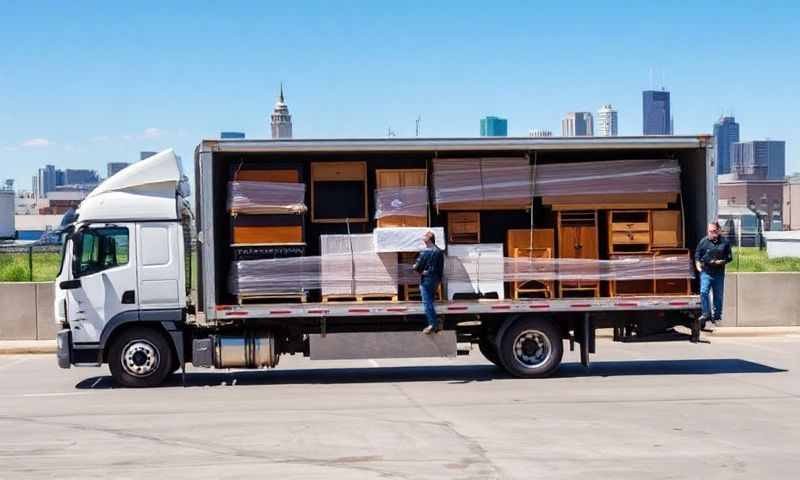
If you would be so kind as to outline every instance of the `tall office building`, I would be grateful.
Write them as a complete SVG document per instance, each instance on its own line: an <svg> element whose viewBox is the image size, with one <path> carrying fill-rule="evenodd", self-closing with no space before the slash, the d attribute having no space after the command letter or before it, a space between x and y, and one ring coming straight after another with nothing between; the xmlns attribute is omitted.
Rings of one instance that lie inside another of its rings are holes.
<svg viewBox="0 0 800 480"><path fill-rule="evenodd" d="M243 132L228 131L224 131L220 133L220 138L223 139L245 139L245 133Z"/></svg>
<svg viewBox="0 0 800 480"><path fill-rule="evenodd" d="M108 162L107 165L107 179L125 168L131 164L127 162Z"/></svg>
<svg viewBox="0 0 800 480"><path fill-rule="evenodd" d="M618 136L618 112L614 109L612 105L608 104L600 108L598 112L598 132L599 136Z"/></svg>
<svg viewBox="0 0 800 480"><path fill-rule="evenodd" d="M643 92L642 96L643 100L643 135L670 135L673 133L672 128L672 120L670 108L670 92L663 90L657 91L649 90Z"/></svg>
<svg viewBox="0 0 800 480"><path fill-rule="evenodd" d="M552 137L553 135L552 131L544 129L532 129L528 132L529 137Z"/></svg>
<svg viewBox="0 0 800 480"><path fill-rule="evenodd" d="M274 139L281 139L292 138L292 125L291 116L289 112L288 107L285 102L282 84L281 84L279 96L277 100L270 118L271 118L271 137Z"/></svg>
<svg viewBox="0 0 800 480"><path fill-rule="evenodd" d="M508 124L507 119L491 116L487 116L487 117L480 119L480 137L503 137L508 135Z"/></svg>
<svg viewBox="0 0 800 480"><path fill-rule="evenodd" d="M64 172L64 185L91 185L99 183L99 177L96 171L87 169L66 169Z"/></svg>
<svg viewBox="0 0 800 480"><path fill-rule="evenodd" d="M144 160L148 158L157 154L159 152L151 151L141 151L139 161Z"/></svg>
<svg viewBox="0 0 800 480"><path fill-rule="evenodd" d="M592 114L588 112L568 112L562 122L562 136L568 137L577 136L592 136L594 135Z"/></svg>
<svg viewBox="0 0 800 480"><path fill-rule="evenodd" d="M54 191L56 187L64 184L64 172L55 168L53 165L46 165L45 167L38 170L35 193L37 194L38 198L46 198L48 192Z"/></svg>
<svg viewBox="0 0 800 480"><path fill-rule="evenodd" d="M722 116L719 121L715 123L713 129L717 167L717 173L718 175L731 173L731 145L740 141L740 128L734 117Z"/></svg>
<svg viewBox="0 0 800 480"><path fill-rule="evenodd" d="M750 179L757 180L784 180L785 174L785 141L765 140L759 141L732 143L731 148L731 173L735 174L736 178L744 180Z"/></svg>

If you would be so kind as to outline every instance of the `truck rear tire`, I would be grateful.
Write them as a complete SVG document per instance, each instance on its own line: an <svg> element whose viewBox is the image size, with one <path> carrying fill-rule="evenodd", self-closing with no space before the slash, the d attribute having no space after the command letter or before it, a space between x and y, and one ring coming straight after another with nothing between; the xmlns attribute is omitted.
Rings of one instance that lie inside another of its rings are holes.
<svg viewBox="0 0 800 480"><path fill-rule="evenodd" d="M110 347L107 358L112 377L116 383L122 386L138 388L143 387L154 387L160 385L172 371L172 361L173 353L169 344L163 333L155 329L146 327L134 327L124 331L114 339Z"/></svg>
<svg viewBox="0 0 800 480"><path fill-rule="evenodd" d="M550 376L559 368L563 355L563 341L561 333L555 324L547 319L541 318L537 319L517 319L503 331L503 335L498 342L499 349L498 353L503 366L511 375L524 378L538 378Z"/></svg>
<svg viewBox="0 0 800 480"><path fill-rule="evenodd" d="M486 359L495 365L501 368L505 368L502 364L498 355L496 343L493 338L482 339L478 341L478 346L481 353Z"/></svg>

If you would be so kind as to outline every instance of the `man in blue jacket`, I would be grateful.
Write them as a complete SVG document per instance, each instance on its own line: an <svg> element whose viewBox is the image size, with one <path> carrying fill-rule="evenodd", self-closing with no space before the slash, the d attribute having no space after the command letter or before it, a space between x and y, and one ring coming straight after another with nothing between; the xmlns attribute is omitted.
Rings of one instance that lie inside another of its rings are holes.
<svg viewBox="0 0 800 480"><path fill-rule="evenodd" d="M701 328L705 329L706 322L709 320L715 325L721 320L725 271L725 265L732 261L731 245L721 235L719 222L715 222L708 225L707 234L699 243L695 252L695 265L700 275L700 290L702 305ZM709 297L709 293L713 294L713 311Z"/></svg>
<svg viewBox="0 0 800 480"><path fill-rule="evenodd" d="M425 249L420 252L417 257L413 266L414 271L420 274L420 292L428 324L422 333L429 334L442 330L442 325L437 319L434 305L434 301L438 287L442 280L444 265L444 253L435 245L435 236L433 232L429 231L423 235L422 241L425 243Z"/></svg>

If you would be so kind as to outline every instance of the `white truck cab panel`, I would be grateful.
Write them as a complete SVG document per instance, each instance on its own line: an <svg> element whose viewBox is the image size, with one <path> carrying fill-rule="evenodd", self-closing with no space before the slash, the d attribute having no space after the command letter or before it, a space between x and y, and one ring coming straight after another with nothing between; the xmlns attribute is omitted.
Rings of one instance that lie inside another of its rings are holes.
<svg viewBox="0 0 800 480"><path fill-rule="evenodd" d="M114 224L90 224L78 229L69 242L61 275L59 279L60 285L67 281L68 288L59 288L66 302L65 314L75 343L98 343L104 328L109 321L121 312L138 310L137 279L136 262L133 254L136 250L136 223L116 223Z"/></svg>
<svg viewBox="0 0 800 480"><path fill-rule="evenodd" d="M185 284L183 262L183 246L181 226L175 222L147 222L136 224L137 240L137 260L139 304L141 309L165 309L182 308L185 304Z"/></svg>

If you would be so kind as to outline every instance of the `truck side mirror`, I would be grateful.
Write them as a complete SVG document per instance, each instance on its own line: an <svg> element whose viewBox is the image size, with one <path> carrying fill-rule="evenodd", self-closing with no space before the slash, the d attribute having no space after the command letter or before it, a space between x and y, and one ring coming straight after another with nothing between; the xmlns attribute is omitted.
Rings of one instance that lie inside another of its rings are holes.
<svg viewBox="0 0 800 480"><path fill-rule="evenodd" d="M67 290L76 289L81 287L81 280L79 279L72 279L74 280L69 280L63 281L59 283L59 288L63 290Z"/></svg>

